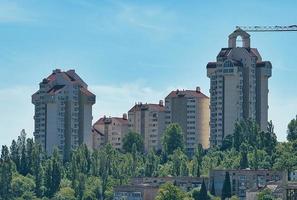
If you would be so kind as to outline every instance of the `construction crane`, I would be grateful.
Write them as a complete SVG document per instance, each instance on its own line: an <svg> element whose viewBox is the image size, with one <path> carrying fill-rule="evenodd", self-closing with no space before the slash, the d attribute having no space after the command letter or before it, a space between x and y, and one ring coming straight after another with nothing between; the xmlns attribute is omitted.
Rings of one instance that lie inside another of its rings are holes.
<svg viewBox="0 0 297 200"><path fill-rule="evenodd" d="M287 31L297 31L297 25L291 25L289 26L236 26L236 29L241 29L247 32L270 32Z"/></svg>

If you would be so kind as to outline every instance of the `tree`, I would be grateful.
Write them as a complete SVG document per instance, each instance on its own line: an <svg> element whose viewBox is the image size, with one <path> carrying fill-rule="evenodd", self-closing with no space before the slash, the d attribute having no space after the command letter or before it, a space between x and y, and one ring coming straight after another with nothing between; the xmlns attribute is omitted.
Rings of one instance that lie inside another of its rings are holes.
<svg viewBox="0 0 297 200"><path fill-rule="evenodd" d="M140 134L133 132L129 132L128 134L124 136L123 141L123 150L126 152L130 152L131 154L132 150L133 144L135 144L137 148L136 148L138 152L143 152L144 148L144 145L142 136Z"/></svg>
<svg viewBox="0 0 297 200"><path fill-rule="evenodd" d="M20 159L19 148L15 140L13 140L11 145L10 148L10 152L12 161L15 163L17 171L19 171L20 167Z"/></svg>
<svg viewBox="0 0 297 200"><path fill-rule="evenodd" d="M187 161L187 156L182 152L183 151L179 148L175 150L171 156L170 154L170 159L172 163L172 172L174 176L179 176L183 175L188 174L188 169L186 165ZM184 171L181 171L182 170Z"/></svg>
<svg viewBox="0 0 297 200"><path fill-rule="evenodd" d="M202 200L210 200L210 197L207 193L207 189L205 184L204 179L203 180L200 191L199 192L199 198L197 199Z"/></svg>
<svg viewBox="0 0 297 200"><path fill-rule="evenodd" d="M233 142L233 135L231 134L229 135L227 135L223 140L221 148L222 151L227 150L232 148Z"/></svg>
<svg viewBox="0 0 297 200"><path fill-rule="evenodd" d="M293 141L297 139L297 115L296 115L295 119L293 119L289 122L287 132L287 140L289 141Z"/></svg>
<svg viewBox="0 0 297 200"><path fill-rule="evenodd" d="M226 172L225 175L225 177L223 185L221 199L224 200L227 198L231 198L232 194L231 193L231 185L229 172Z"/></svg>
<svg viewBox="0 0 297 200"><path fill-rule="evenodd" d="M168 156L169 155L172 154L175 150L179 148L182 150L184 149L184 140L182 130L180 126L178 124L174 123L172 124L171 124L166 128L162 141L163 148L166 152Z"/></svg>
<svg viewBox="0 0 297 200"><path fill-rule="evenodd" d="M75 193L73 189L69 187L64 187L60 189L55 195L53 199L54 200L76 200Z"/></svg>
<svg viewBox="0 0 297 200"><path fill-rule="evenodd" d="M257 200L274 200L276 199L272 194L271 190L267 188L263 190L257 194Z"/></svg>
<svg viewBox="0 0 297 200"><path fill-rule="evenodd" d="M214 196L216 195L215 189L214 178L212 181L211 187L210 194Z"/></svg>
<svg viewBox="0 0 297 200"><path fill-rule="evenodd" d="M186 196L186 194L179 188L175 186L171 183L164 183L166 184L162 185L160 189L158 194L157 195L156 200L183 200Z"/></svg>
<svg viewBox="0 0 297 200"><path fill-rule="evenodd" d="M3 200L10 200L11 198L11 191L12 173L12 162L10 158L9 153L8 147L4 145L5 146L2 146L0 161L0 196L2 199Z"/></svg>
<svg viewBox="0 0 297 200"><path fill-rule="evenodd" d="M204 152L203 148L201 144L198 144L198 146L196 150L195 151L193 162L194 162L193 167L193 174L192 172L193 176L195 176L200 177L201 173L202 161Z"/></svg>
<svg viewBox="0 0 297 200"><path fill-rule="evenodd" d="M41 163L41 147L39 144L35 144L33 148L32 155L32 170L35 181L36 189L35 187L35 192L37 196L37 197L41 197L43 194L42 188L43 174L43 169Z"/></svg>
<svg viewBox="0 0 297 200"><path fill-rule="evenodd" d="M195 200L199 200L199 190L195 189L192 191L192 198Z"/></svg>
<svg viewBox="0 0 297 200"><path fill-rule="evenodd" d="M240 169L245 169L249 167L248 159L247 155L248 147L248 145L244 143L242 144L241 144L240 148L241 154L240 165Z"/></svg>
<svg viewBox="0 0 297 200"><path fill-rule="evenodd" d="M12 193L15 197L19 197L26 193L27 192L34 192L35 187L35 183L33 179L26 176L27 177L20 175L15 175L12 180L11 186L12 188Z"/></svg>
<svg viewBox="0 0 297 200"><path fill-rule="evenodd" d="M57 149L55 149L53 153L52 160L52 172L51 176L52 176L51 194L53 194L58 191L60 185L62 173L61 164L60 157L59 159L59 154Z"/></svg>

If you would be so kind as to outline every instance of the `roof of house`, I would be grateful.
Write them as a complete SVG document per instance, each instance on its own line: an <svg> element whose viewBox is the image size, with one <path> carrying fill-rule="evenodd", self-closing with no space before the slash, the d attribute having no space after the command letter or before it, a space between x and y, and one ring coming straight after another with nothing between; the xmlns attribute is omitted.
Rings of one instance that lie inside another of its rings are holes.
<svg viewBox="0 0 297 200"><path fill-rule="evenodd" d="M146 104L139 103L137 104L135 104L129 111L129 112L133 112L143 110L149 110L162 112L165 111L165 107L163 105L157 104L150 104L144 103Z"/></svg>
<svg viewBox="0 0 297 200"><path fill-rule="evenodd" d="M80 91L87 96L96 96L92 93L87 89L83 87L82 88L81 86Z"/></svg>
<svg viewBox="0 0 297 200"><path fill-rule="evenodd" d="M170 92L170 94L165 98L169 98L184 97L192 97L205 98L209 98L209 97L202 93L202 92L194 90L178 90Z"/></svg>
<svg viewBox="0 0 297 200"><path fill-rule="evenodd" d="M123 124L128 124L128 120L123 118L117 117L103 117L101 118L95 122L93 126L98 125L100 125L108 123L113 123L111 122Z"/></svg>

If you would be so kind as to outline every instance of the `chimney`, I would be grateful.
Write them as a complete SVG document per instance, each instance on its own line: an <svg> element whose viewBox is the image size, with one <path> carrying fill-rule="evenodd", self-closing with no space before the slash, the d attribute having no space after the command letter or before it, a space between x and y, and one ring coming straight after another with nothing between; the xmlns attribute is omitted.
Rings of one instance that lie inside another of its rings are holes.
<svg viewBox="0 0 297 200"><path fill-rule="evenodd" d="M126 120L128 119L127 114L125 112L123 115L123 119Z"/></svg>
<svg viewBox="0 0 297 200"><path fill-rule="evenodd" d="M196 92L199 93L201 92L200 87L197 86L196 88Z"/></svg>
<svg viewBox="0 0 297 200"><path fill-rule="evenodd" d="M159 100L159 106L164 106L164 104L163 100Z"/></svg>

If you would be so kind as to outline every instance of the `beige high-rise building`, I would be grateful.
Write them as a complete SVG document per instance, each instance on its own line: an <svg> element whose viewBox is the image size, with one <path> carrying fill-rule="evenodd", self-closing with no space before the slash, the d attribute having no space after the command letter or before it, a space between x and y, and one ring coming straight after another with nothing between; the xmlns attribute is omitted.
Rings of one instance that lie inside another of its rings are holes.
<svg viewBox="0 0 297 200"><path fill-rule="evenodd" d="M53 151L55 147L58 148L60 154L66 159L68 159L70 152L81 144L85 143L89 147L91 147L92 108L92 106L95 102L95 95L90 92L86 83L76 74L74 70L63 72L59 69L55 69L51 75L44 79L42 81L39 85L39 90L32 95L32 102L35 106L35 113L34 117L35 123L34 137L36 142L41 144L42 148L50 155Z"/></svg>
<svg viewBox="0 0 297 200"><path fill-rule="evenodd" d="M127 114L124 114L122 118L118 117L105 117L101 118L93 125L92 136L92 145L93 149L98 149L109 143L116 149L121 150L122 148L123 143L122 141L125 136L128 132L129 131L128 126Z"/></svg>
<svg viewBox="0 0 297 200"><path fill-rule="evenodd" d="M129 125L129 129L134 132L141 134L144 140L144 148L145 152L152 150L161 150L161 142L162 136L165 130L165 110L162 99L158 104L145 104L139 103L134 106L129 110L128 115Z"/></svg>
<svg viewBox="0 0 297 200"><path fill-rule="evenodd" d="M268 61L263 61L257 49L250 47L250 35L241 29L237 29L231 34L229 36L228 48L222 48L217 57L217 62L209 62L207 65L207 75L210 79L210 103L211 115L210 126L211 130L210 139L210 143L212 147L217 146L221 146L224 138L229 134L233 134L234 128L234 124L238 121L245 119L251 119L256 121L262 130L266 130L268 118L268 78L271 77L272 64ZM236 40L238 37L242 39L242 47L236 46Z"/></svg>
<svg viewBox="0 0 297 200"><path fill-rule="evenodd" d="M184 139L186 146L186 150L189 156L193 155L193 154L199 143L202 144L203 148L209 148L209 136L210 132L209 127L209 118L210 114L209 107L209 98L201 92L199 87L197 87L196 90L180 90L172 91L165 99L166 118L165 120L167 126L171 123L178 123L181 127L184 135Z"/></svg>

